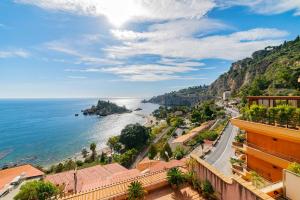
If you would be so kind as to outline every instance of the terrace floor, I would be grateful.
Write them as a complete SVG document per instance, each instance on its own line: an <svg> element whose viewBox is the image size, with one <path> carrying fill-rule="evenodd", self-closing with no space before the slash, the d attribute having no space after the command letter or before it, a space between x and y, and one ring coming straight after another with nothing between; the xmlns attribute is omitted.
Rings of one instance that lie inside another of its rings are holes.
<svg viewBox="0 0 300 200"><path fill-rule="evenodd" d="M206 200L202 197L194 190L189 186L186 186L180 189L176 190L172 189L172 188L168 186L157 190L156 190L148 194L145 199L148 200Z"/></svg>

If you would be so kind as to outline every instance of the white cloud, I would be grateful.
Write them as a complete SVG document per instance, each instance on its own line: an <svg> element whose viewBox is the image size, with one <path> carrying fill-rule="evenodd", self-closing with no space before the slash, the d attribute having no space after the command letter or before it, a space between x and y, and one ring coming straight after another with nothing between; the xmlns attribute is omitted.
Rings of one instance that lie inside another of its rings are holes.
<svg viewBox="0 0 300 200"><path fill-rule="evenodd" d="M130 30L115 29L111 30L113 36L120 40L127 41L136 41L148 39L155 40L162 40L190 36L194 34L198 36L202 35L219 30L229 28L228 26L219 21L206 18L203 18L198 20L194 19L184 19L172 21L161 23L155 23L149 27L148 31L142 32L137 32Z"/></svg>
<svg viewBox="0 0 300 200"><path fill-rule="evenodd" d="M30 56L30 53L22 49L14 49L16 50L12 50L0 51L0 58L6 58L15 57L26 58Z"/></svg>
<svg viewBox="0 0 300 200"><path fill-rule="evenodd" d="M252 11L257 13L269 15L274 14L278 14L283 13L289 11L294 11L295 16L296 15L300 15L300 1L298 0L232 0L226 1L220 0L217 2L219 6L223 6L227 7L239 5L242 6L249 6Z"/></svg>
<svg viewBox="0 0 300 200"><path fill-rule="evenodd" d="M112 59L102 58L101 59L100 51L97 56L88 55L83 49L84 53L79 52L81 51L79 50L83 48L81 45L85 43L81 40L79 41L83 42L79 45L74 42L68 40L65 40L61 41L54 41L46 43L44 45L47 49L65 54L75 57L77 59L76 64L85 64L90 65L94 64L111 65L120 64L120 62ZM94 40L95 38L90 37L86 40L91 41L89 40Z"/></svg>
<svg viewBox="0 0 300 200"><path fill-rule="evenodd" d="M169 57L193 59L204 59L215 58L229 60L237 60L251 55L251 53L270 45L277 45L282 42L282 38L288 34L287 32L276 29L260 28L237 32L227 35L218 35L196 38L192 35L183 37L173 37L169 39L157 37L154 39L149 39L141 41L137 41L125 42L124 45L110 47L106 49L109 54L118 57L128 57L145 54L150 54L159 55L163 57Z"/></svg>
<svg viewBox="0 0 300 200"><path fill-rule="evenodd" d="M132 20L166 20L184 18L200 18L215 6L214 2L211 0L186 0L184 1L172 0L106 0L15 0L16 2L35 5L45 9L62 11L76 13L74 14L93 16L105 16L112 23L118 27L127 21Z"/></svg>

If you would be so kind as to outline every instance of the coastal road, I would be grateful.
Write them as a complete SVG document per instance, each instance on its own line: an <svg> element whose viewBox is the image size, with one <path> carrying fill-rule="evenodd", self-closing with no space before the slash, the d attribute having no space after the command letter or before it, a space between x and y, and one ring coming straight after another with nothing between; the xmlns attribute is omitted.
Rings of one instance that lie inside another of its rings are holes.
<svg viewBox="0 0 300 200"><path fill-rule="evenodd" d="M238 131L238 128L233 126L230 122L229 122L216 146L212 149L211 153L206 156L205 159L206 161L214 166L222 172L227 175L231 175L232 174L230 161L230 157L234 156L234 151L231 146ZM240 114L238 112L230 108L226 108L227 112L231 112L229 113L234 117L238 116Z"/></svg>
<svg viewBox="0 0 300 200"><path fill-rule="evenodd" d="M138 163L144 159L148 152L150 147L150 145L146 148L141 152L140 152L135 161L132 165L131 168L135 168ZM164 129L161 133L156 136L156 137L152 142L152 144L154 144L158 142L171 128L172 127L168 127Z"/></svg>

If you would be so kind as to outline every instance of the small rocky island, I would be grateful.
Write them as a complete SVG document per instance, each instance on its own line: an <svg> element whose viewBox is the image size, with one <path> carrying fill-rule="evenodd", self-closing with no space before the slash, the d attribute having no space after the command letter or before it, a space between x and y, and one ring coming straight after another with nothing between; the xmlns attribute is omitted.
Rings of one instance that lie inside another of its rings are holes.
<svg viewBox="0 0 300 200"><path fill-rule="evenodd" d="M113 114L115 114L128 113L132 111L128 110L124 105L123 107L119 106L116 104L109 101L107 101L99 100L96 106L94 104L92 107L82 111L84 115L94 115L105 116Z"/></svg>

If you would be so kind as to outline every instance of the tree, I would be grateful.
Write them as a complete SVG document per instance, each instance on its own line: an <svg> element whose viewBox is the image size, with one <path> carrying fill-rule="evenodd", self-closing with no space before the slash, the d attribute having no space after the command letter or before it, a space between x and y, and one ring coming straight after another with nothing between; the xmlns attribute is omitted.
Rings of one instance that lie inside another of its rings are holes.
<svg viewBox="0 0 300 200"><path fill-rule="evenodd" d="M170 184L177 187L177 188L182 184L183 184L185 180L184 178L184 174L177 168L172 168L168 170L167 175L167 179L169 183Z"/></svg>
<svg viewBox="0 0 300 200"><path fill-rule="evenodd" d="M108 159L107 154L102 151L101 155L100 156L100 161L102 164L106 164L108 161Z"/></svg>
<svg viewBox="0 0 300 200"><path fill-rule="evenodd" d="M173 155L173 154L172 150L169 144L167 142L163 147L161 151L160 152L160 157L167 161L169 161L169 157L170 159Z"/></svg>
<svg viewBox="0 0 300 200"><path fill-rule="evenodd" d="M120 136L113 136L109 138L107 142L107 144L111 149L112 150L117 151L115 152L119 152L121 149L122 148L120 142L119 144Z"/></svg>
<svg viewBox="0 0 300 200"><path fill-rule="evenodd" d="M119 159L120 164L124 166L125 167L130 167L130 166L133 162L136 157L136 156L138 152L136 149L131 149L127 151L123 154L122 153Z"/></svg>
<svg viewBox="0 0 300 200"><path fill-rule="evenodd" d="M150 130L147 128L137 123L135 124L130 124L125 127L121 132L120 138L120 142L124 145L126 149L130 149L134 148L137 149L141 149L147 142L150 137Z"/></svg>
<svg viewBox="0 0 300 200"><path fill-rule="evenodd" d="M69 159L69 160L65 162L64 167L64 171L72 170L76 168L76 163L71 159Z"/></svg>
<svg viewBox="0 0 300 200"><path fill-rule="evenodd" d="M91 143L90 146L90 150L92 151L91 158L90 156L91 161L95 161L96 159L97 154L96 149L96 143Z"/></svg>
<svg viewBox="0 0 300 200"><path fill-rule="evenodd" d="M59 163L55 168L55 172L58 173L63 171L64 169L64 165L61 163Z"/></svg>
<svg viewBox="0 0 300 200"><path fill-rule="evenodd" d="M149 149L148 156L149 159L154 159L154 158L157 154L157 150L155 145L153 144L151 144Z"/></svg>
<svg viewBox="0 0 300 200"><path fill-rule="evenodd" d="M182 148L184 147L178 146L175 148L175 150L173 154L174 158L178 160L182 159L186 154L186 151Z"/></svg>
<svg viewBox="0 0 300 200"><path fill-rule="evenodd" d="M21 186L19 193L14 197L14 200L46 200L59 194L59 190L56 186L49 182L39 181L30 181Z"/></svg>
<svg viewBox="0 0 300 200"><path fill-rule="evenodd" d="M142 185L139 181L134 181L133 183L132 181L128 188L128 199L131 200L140 200L144 199L146 192Z"/></svg>
<svg viewBox="0 0 300 200"><path fill-rule="evenodd" d="M85 158L88 156L88 150L87 152L86 148L83 148L81 152L81 153L84 159Z"/></svg>

